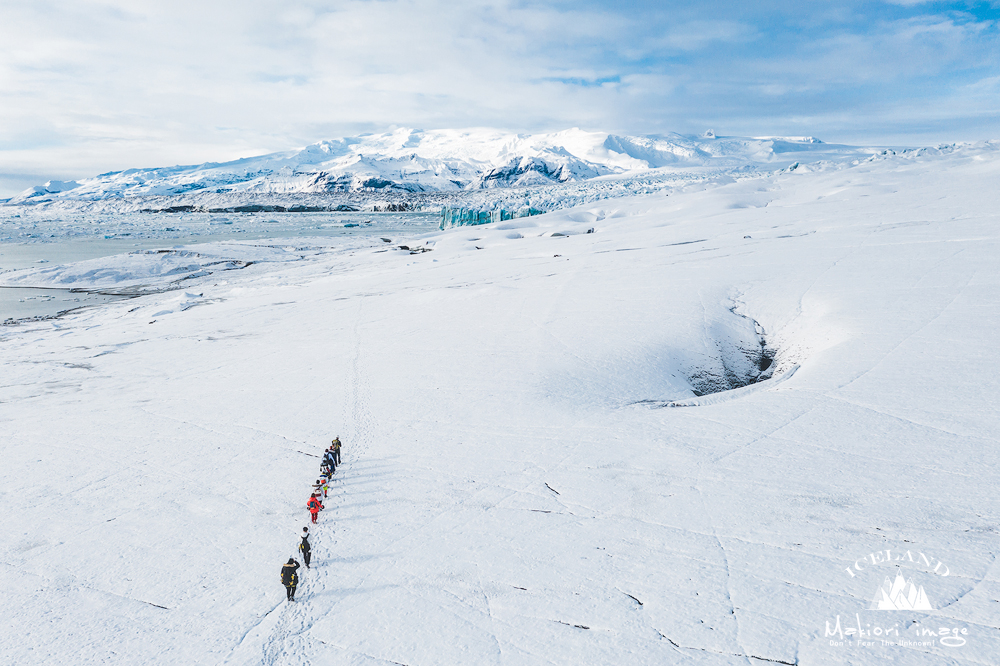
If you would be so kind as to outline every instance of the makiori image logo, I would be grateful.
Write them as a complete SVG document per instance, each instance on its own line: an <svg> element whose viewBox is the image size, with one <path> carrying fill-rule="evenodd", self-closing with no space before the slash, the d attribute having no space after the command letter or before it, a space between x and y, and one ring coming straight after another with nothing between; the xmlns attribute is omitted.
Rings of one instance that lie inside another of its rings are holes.
<svg viewBox="0 0 1000 666"><path fill-rule="evenodd" d="M910 580L904 579L901 572L897 570L896 578L892 582L887 576L884 582L877 590L869 610L922 610L927 611L934 610L922 586L917 586Z"/></svg>

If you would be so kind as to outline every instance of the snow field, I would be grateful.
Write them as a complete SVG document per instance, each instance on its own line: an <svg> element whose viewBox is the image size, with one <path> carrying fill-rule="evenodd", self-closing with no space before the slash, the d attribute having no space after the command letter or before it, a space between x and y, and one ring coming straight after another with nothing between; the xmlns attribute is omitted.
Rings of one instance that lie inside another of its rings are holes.
<svg viewBox="0 0 1000 666"><path fill-rule="evenodd" d="M550 215L425 235L425 253L382 252L381 244L196 279L199 307L173 308L176 291L1 330L0 429L7 463L0 474L1 615L11 637L0 644L0 661L13 663L288 664L836 664L990 664L1000 660L996 550L997 498L997 232L994 189L1000 160L961 154L874 162L834 173L789 174L674 195L611 201ZM947 578L916 569L936 613L863 616L969 629L965 646L844 648L829 644L824 623L865 612L890 568L873 565L852 578L845 570L872 552L910 548L947 562ZM276 575L307 518L304 481L333 432L343 440L345 465L317 528L314 563L289 607ZM752 337L743 316L757 322L786 379L697 406L659 409L661 404L694 398L692 376L739 361L739 346Z"/></svg>

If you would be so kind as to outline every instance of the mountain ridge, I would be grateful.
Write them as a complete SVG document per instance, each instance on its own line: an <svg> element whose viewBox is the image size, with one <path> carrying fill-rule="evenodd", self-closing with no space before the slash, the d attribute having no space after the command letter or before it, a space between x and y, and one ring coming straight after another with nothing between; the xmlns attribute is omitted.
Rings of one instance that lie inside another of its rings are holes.
<svg viewBox="0 0 1000 666"><path fill-rule="evenodd" d="M320 141L302 148L223 162L121 170L76 181L53 181L30 188L9 200L6 205L109 202L170 197L197 194L203 201L192 206L211 210L213 194L227 200L223 208L233 208L233 200L251 205L263 196L339 195L348 199L337 204L354 208L351 200L363 207L379 197L406 203L407 210L424 207L420 195L456 195L483 190L527 189L581 183L608 176L624 180L658 178L701 172L724 173L742 170L773 170L802 160L843 162L869 156L874 149L824 143L812 137L739 137L666 134L633 136L573 129L541 134L515 134L492 129L426 130L403 128L379 134L367 134ZM430 196L431 207L439 206L440 196ZM162 200L155 208L164 209Z"/></svg>

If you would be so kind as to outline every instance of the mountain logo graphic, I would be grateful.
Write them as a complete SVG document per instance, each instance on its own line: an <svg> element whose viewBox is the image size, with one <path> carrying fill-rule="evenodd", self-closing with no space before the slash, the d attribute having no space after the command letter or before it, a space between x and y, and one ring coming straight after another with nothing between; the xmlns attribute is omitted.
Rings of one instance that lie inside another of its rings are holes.
<svg viewBox="0 0 1000 666"><path fill-rule="evenodd" d="M869 610L934 610L922 586L917 586L910 580L905 580L899 571L893 582L887 577L876 593Z"/></svg>

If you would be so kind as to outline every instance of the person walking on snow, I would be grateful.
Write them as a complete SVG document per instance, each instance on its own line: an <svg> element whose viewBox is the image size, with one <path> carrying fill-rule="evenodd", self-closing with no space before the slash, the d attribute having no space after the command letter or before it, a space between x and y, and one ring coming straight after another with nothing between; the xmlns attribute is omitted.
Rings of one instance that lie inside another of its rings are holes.
<svg viewBox="0 0 1000 666"><path fill-rule="evenodd" d="M311 514L312 523L316 524L318 513L323 507L316 494L317 493L313 493L310 499L307 503L307 507Z"/></svg>
<svg viewBox="0 0 1000 666"><path fill-rule="evenodd" d="M336 458L331 445L331 447L326 450L324 454L324 461L327 462L332 472L335 472L337 463Z"/></svg>
<svg viewBox="0 0 1000 666"><path fill-rule="evenodd" d="M281 582L286 588L288 602L293 600L298 581L297 571L300 566L298 562L293 558L289 558L288 562L282 566L281 575Z"/></svg>
<svg viewBox="0 0 1000 666"><path fill-rule="evenodd" d="M341 458L340 454L341 448L341 443L337 435L332 442L332 447L336 464L339 465L341 464Z"/></svg>
<svg viewBox="0 0 1000 666"><path fill-rule="evenodd" d="M311 547L309 541L309 536L308 527L304 527L301 535L300 536L301 540L298 548L303 556L305 565L308 570L310 568L311 552Z"/></svg>

